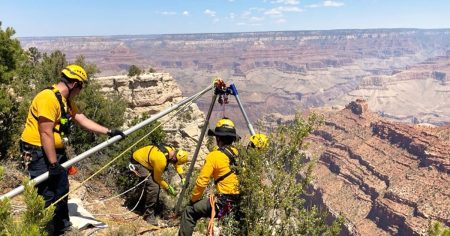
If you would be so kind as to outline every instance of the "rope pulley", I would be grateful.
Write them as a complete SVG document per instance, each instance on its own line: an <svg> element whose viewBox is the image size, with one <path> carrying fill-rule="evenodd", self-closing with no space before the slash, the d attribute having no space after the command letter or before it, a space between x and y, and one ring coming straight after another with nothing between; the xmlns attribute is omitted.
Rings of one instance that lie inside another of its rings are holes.
<svg viewBox="0 0 450 236"><path fill-rule="evenodd" d="M214 85L215 89L214 93L219 96L218 101L218 103L222 105L227 104L228 104L228 89L224 81L220 79L216 79L214 82Z"/></svg>

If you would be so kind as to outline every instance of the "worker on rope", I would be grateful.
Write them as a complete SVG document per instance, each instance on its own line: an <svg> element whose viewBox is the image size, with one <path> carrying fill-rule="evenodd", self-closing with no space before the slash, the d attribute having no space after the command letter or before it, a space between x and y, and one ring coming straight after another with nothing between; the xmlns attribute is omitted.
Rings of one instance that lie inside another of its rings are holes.
<svg viewBox="0 0 450 236"><path fill-rule="evenodd" d="M188 153L180 148L176 149L169 145L156 144L143 147L134 152L130 161L129 169L139 177L144 178L149 177L145 184L145 208L144 219L149 223L153 225L157 225L155 214L155 208L159 197L160 187L167 191L167 193L173 196L177 195L175 188L167 183L162 177L163 172L167 169L169 163L172 163L181 179L182 186L185 182L182 165L188 161Z"/></svg>
<svg viewBox="0 0 450 236"><path fill-rule="evenodd" d="M56 84L39 92L34 98L29 109L24 130L21 136L20 145L23 161L31 179L32 179L48 171L50 177L45 181L37 185L38 193L44 198L46 207L47 207L69 192L69 188L68 175L67 170L61 164L68 160L65 150L65 143L68 139L71 125L73 121L85 129L100 134L106 134L112 137L118 135L125 136L123 132L119 130L111 130L87 118L84 114L80 113L73 100L79 93L88 80L88 76L83 68L77 65L69 65L62 70L60 81ZM50 235L59 235L70 229L72 225L69 218L68 205L68 196L56 204L53 220L48 224L48 230Z"/></svg>
<svg viewBox="0 0 450 236"><path fill-rule="evenodd" d="M250 141L248 144L247 148L252 147L250 148L255 148L259 150L263 150L267 149L268 145L269 145L269 141L268 137L264 134L258 133L259 134L255 134L250 137Z"/></svg>
<svg viewBox="0 0 450 236"><path fill-rule="evenodd" d="M220 218L228 214L231 210L236 209L239 203L239 181L236 171L238 151L232 144L237 140L238 136L232 120L225 117L218 121L214 130L208 130L208 136L215 136L218 149L211 151L206 157L205 162L197 178L190 202L182 214L179 231L179 235L192 235L196 222L203 217L210 217L212 212L219 212L213 217ZM210 196L210 198L201 198L205 189L208 185L211 175L214 179L214 182L216 186L217 196Z"/></svg>

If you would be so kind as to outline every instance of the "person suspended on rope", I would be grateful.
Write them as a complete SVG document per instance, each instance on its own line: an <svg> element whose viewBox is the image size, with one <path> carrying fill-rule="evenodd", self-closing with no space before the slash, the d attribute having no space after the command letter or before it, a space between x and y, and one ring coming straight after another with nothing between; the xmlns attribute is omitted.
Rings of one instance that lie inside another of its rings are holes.
<svg viewBox="0 0 450 236"><path fill-rule="evenodd" d="M217 122L214 130L208 130L208 136L215 136L218 148L210 152L206 157L205 162L197 178L195 187L194 187L189 205L185 209L182 214L180 224L179 235L192 235L196 223L200 218L205 217L220 218L228 214L233 210L236 210L239 202L239 182L236 168L239 154L237 149L232 145L239 137L236 132L233 121L225 117ZM201 198L206 187L207 187L211 177L213 177L216 188L216 197L210 195L210 198ZM214 212L214 216L210 215Z"/></svg>
<svg viewBox="0 0 450 236"><path fill-rule="evenodd" d="M20 141L20 148L25 166L31 179L32 179L48 171L50 177L45 181L37 185L38 193L44 198L46 208L50 205L66 194L69 190L68 174L66 169L60 165L68 160L65 149L65 142L68 138L70 133L70 128L73 121L86 130L100 134L105 134L111 137L118 135L125 136L123 132L119 130L111 130L91 120L79 111L73 100L79 93L88 80L88 76L84 69L80 66L71 64L64 68L61 72L61 76L59 82L39 92L33 99L27 115L25 126ZM68 197L66 197L56 204L53 220L49 223L48 228L50 234L58 235L71 228L67 203Z"/></svg>
<svg viewBox="0 0 450 236"><path fill-rule="evenodd" d="M264 134L258 133L253 135L250 138L250 140L247 146L247 148L255 148L259 150L266 150L269 144L269 140L267 136Z"/></svg>
<svg viewBox="0 0 450 236"><path fill-rule="evenodd" d="M169 163L173 164L177 173L180 176L182 185L185 185L185 180L182 165L188 161L188 153L184 150L180 148L176 149L170 145L158 144L148 145L133 152L132 156L130 160L129 169L141 178L148 178L145 184L145 208L144 219L149 223L153 225L157 225L155 214L155 208L159 197L160 187L167 191L167 193L173 196L178 195L174 187L168 184L168 182L162 178L162 174L167 168Z"/></svg>

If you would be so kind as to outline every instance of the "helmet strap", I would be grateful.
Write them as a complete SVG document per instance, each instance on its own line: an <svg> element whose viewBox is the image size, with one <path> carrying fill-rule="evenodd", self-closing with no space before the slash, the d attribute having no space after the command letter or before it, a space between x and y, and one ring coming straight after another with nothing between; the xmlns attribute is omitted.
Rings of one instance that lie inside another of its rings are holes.
<svg viewBox="0 0 450 236"><path fill-rule="evenodd" d="M68 84L69 82L69 81L64 75L60 80L64 83L68 90L69 91L68 95L69 99L72 91L75 87L75 86L71 89Z"/></svg>

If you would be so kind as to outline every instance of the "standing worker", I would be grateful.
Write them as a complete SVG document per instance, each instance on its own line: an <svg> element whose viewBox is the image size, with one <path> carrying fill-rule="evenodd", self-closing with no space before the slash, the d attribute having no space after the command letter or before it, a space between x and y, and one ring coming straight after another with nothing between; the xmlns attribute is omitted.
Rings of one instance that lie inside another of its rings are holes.
<svg viewBox="0 0 450 236"><path fill-rule="evenodd" d="M167 169L169 163L173 164L177 173L180 176L182 185L186 184L183 175L183 170L182 165L188 161L188 153L181 148L177 149L173 148L172 146L160 144L155 144L140 148L133 153L132 156L129 167L137 176L143 178L152 176L145 182L145 208L144 219L150 224L157 225L155 214L155 207L159 197L160 187L167 191L167 193L173 196L177 195L175 188L167 183L162 177L163 172Z"/></svg>
<svg viewBox="0 0 450 236"><path fill-rule="evenodd" d="M80 113L73 100L78 95L88 79L88 77L84 69L77 65L69 65L62 70L60 81L48 88L38 93L34 98L29 109L24 130L21 136L20 145L20 149L28 170L30 178L32 179L48 171L50 177L45 181L37 185L38 193L44 198L46 207L57 201L63 196L69 192L68 174L66 169L60 165L67 161L64 142L68 138L72 121L73 121L85 129L100 134L105 134L111 137L118 135L125 137L124 133L119 130L111 130L87 118L84 114ZM56 204L53 219L48 226L49 233L52 235L59 235L70 229L72 225L69 218L68 205L68 196Z"/></svg>
<svg viewBox="0 0 450 236"><path fill-rule="evenodd" d="M206 157L205 162L197 178L195 186L193 190L190 202L182 214L180 225L179 235L183 236L192 234L197 221L203 217L210 217L213 207L218 211L217 217L221 217L227 214L237 206L239 202L239 180L235 168L237 162L238 150L231 144L236 141L238 137L233 121L227 118L223 118L216 123L215 131L209 130L208 133L209 136L215 136L218 149L211 151ZM201 199L203 193L209 182L212 176L216 187L217 194L215 206L212 207L209 198Z"/></svg>

